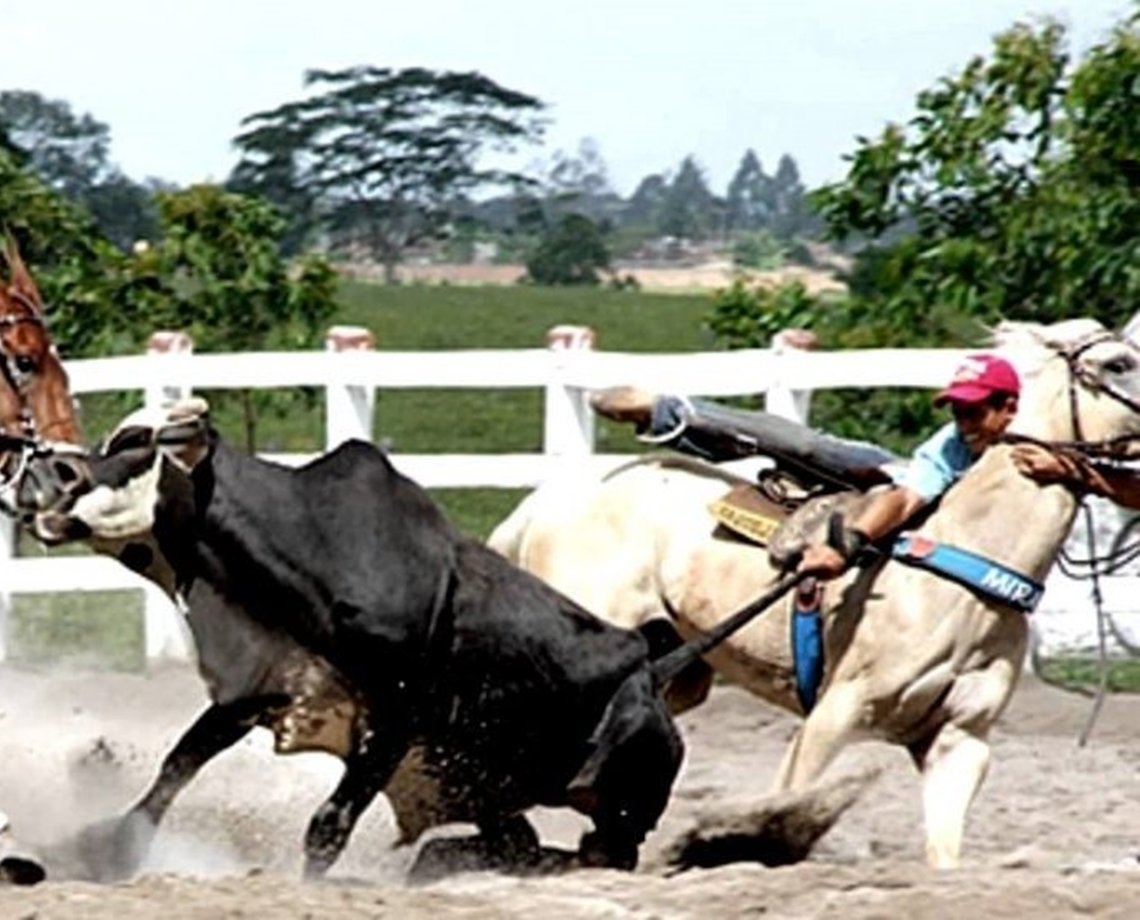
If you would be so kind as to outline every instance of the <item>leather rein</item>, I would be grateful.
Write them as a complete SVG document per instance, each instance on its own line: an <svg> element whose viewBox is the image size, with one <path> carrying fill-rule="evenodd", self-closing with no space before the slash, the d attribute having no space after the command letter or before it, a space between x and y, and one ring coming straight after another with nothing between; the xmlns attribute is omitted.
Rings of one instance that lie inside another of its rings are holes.
<svg viewBox="0 0 1140 920"><path fill-rule="evenodd" d="M19 401L19 417L20 433L16 434L6 431L0 431L0 453L19 453L19 460L14 465L6 463L3 467L13 467L0 472L0 491L6 491L21 479L28 462L34 455L47 453L51 450L37 432L34 414L29 403L27 390L32 376L19 368L16 357L7 350L0 336L0 373ZM33 324L45 330L46 325L39 309L28 297L18 291L10 290L6 293L14 302L25 309L26 313L0 315L0 333L14 327L25 324Z"/></svg>
<svg viewBox="0 0 1140 920"><path fill-rule="evenodd" d="M1080 358L1089 349L1105 342L1124 342L1123 336L1111 331L1105 331L1092 334L1066 348L1057 348L1057 352L1065 361L1069 371L1068 398L1073 436L1071 441L1048 441L1021 434L1008 434L1002 439L1012 443L1020 442L1032 443L1050 450L1080 455L1089 459L1119 458L1123 448L1140 440L1140 434L1127 434L1099 441L1089 441L1084 438L1079 409L1078 387L1082 386L1095 393L1102 393L1140 416L1140 402L1097 376L1081 365Z"/></svg>

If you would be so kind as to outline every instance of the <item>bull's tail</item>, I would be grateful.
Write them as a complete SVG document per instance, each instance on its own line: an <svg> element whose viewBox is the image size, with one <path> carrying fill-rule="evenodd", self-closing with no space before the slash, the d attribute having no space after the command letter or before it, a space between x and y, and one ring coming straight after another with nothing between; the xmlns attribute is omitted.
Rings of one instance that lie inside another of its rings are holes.
<svg viewBox="0 0 1140 920"><path fill-rule="evenodd" d="M806 576L794 571L782 577L764 594L719 623L714 627L653 661L650 666L655 685L660 688L690 664L750 622L793 588Z"/></svg>

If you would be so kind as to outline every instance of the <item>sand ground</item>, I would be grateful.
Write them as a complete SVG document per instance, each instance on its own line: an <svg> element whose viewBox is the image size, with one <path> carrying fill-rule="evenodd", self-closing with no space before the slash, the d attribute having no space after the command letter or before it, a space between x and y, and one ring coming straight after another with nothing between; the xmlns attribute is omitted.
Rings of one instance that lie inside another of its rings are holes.
<svg viewBox="0 0 1140 920"><path fill-rule="evenodd" d="M322 754L275 757L259 731L214 760L176 803L143 872L130 882L107 886L68 878L74 832L123 808L147 784L162 755L205 702L202 686L191 669L173 666L144 675L33 672L0 667L0 800L20 837L44 858L53 878L36 888L0 890L0 917L72 918L199 917L717 917L955 917L1137 917L1140 908L1140 698L1121 696L1108 699L1087 747L1076 746L1091 701L1027 679L995 733L992 769L970 816L963 869L943 874L924 868L918 783L905 753L877 743L851 747L830 774L879 768L880 776L800 865L775 870L748 863L671 875L662 864L662 847L709 808L762 797L796 721L730 686L717 687L707 705L681 718L689 752L671 803L635 874L593 870L528 880L474 872L417 888L403 883L413 849L392 849L393 829L387 806L380 800L364 816L342 860L326 883L300 881L300 843L308 818L336 782L339 764ZM534 815L546 843L571 846L584 825L574 814L549 811Z"/></svg>

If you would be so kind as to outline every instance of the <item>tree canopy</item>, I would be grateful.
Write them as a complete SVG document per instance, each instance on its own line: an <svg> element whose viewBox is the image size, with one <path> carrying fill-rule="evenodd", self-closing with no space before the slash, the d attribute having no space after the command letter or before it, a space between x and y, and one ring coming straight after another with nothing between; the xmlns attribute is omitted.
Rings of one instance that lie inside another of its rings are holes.
<svg viewBox="0 0 1140 920"><path fill-rule="evenodd" d="M847 298L834 299L742 289L722 293L710 323L727 345L744 345L769 332L773 315L789 315L789 302L799 323L813 326L828 347L977 346L986 326L1003 317L1049 321L1072 316L1091 316L1117 327L1135 314L1140 298L1136 227L1140 225L1140 18L1133 14L1079 60L1069 58L1064 27L1051 20L1017 24L995 37L992 50L918 95L915 112L904 124L890 123L876 139L861 138L850 158L846 177L811 196L833 238L856 247ZM816 401L816 421L831 430L904 448L934 423L926 395L875 394L826 393Z"/></svg>
<svg viewBox="0 0 1140 920"><path fill-rule="evenodd" d="M201 351L229 351L313 348L320 343L335 310L335 278L330 266L318 257L308 257L291 268L279 252L284 221L267 202L226 191L215 185L198 185L185 190L158 193L158 202L162 232L159 242L137 253L132 269L147 293L140 307L150 329L166 328L187 331ZM237 395L244 420L247 448L254 450L257 412L287 408L273 393L240 391ZM218 403L232 398L230 394L219 394Z"/></svg>
<svg viewBox="0 0 1140 920"><path fill-rule="evenodd" d="M13 156L15 165L28 169L51 189L87 211L103 234L125 251L138 239L153 236L157 226L151 190L124 176L109 159L110 128L89 114L76 114L66 101L48 99L37 93L23 90L0 90L0 148Z"/></svg>
<svg viewBox="0 0 1140 920"><path fill-rule="evenodd" d="M925 328L928 339L944 342L960 340L970 320L989 322L1001 317L1049 320L1076 315L1091 315L1111 325L1125 322L1140 301L1140 273L1136 260L1136 228L1140 223L1140 99L1136 75L1140 72L1140 18L1133 14L1079 62L1070 61L1064 28L1055 21L1016 25L996 37L990 57L977 56L960 71L918 95L916 113L905 126L891 124L876 139L860 139L844 180L820 190L814 198L833 238L867 242L854 278L858 319L872 321L882 335Z"/></svg>
<svg viewBox="0 0 1140 920"><path fill-rule="evenodd" d="M26 164L52 188L73 200L80 200L87 189L108 177L113 170L109 160L110 129L88 114L76 115L69 104L61 100L49 100L37 93L23 90L0 90L0 120L9 142L26 156Z"/></svg>
<svg viewBox="0 0 1140 920"><path fill-rule="evenodd" d="M662 233L674 237L699 240L704 239L720 229L720 204L709 188L703 171L692 156L686 156L682 162L676 175L666 189L657 219L658 227Z"/></svg>
<svg viewBox="0 0 1140 920"><path fill-rule="evenodd" d="M405 247L437 233L452 216L456 203L473 191L498 184L526 183L526 178L517 172L487 165L488 153L504 153L541 136L540 100L504 87L483 75L416 68L396 69L364 66L337 71L309 70L304 83L314 91L303 99L247 117L235 142L242 156L232 181L275 202L304 203L304 215L340 241L358 244L384 264L390 281Z"/></svg>

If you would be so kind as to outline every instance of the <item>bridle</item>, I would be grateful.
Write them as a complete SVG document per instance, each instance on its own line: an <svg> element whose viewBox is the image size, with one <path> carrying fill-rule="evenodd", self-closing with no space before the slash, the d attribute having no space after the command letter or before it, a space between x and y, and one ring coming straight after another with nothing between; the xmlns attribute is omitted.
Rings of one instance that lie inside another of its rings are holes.
<svg viewBox="0 0 1140 920"><path fill-rule="evenodd" d="M26 324L35 325L46 332L46 324L33 303L21 293L12 291L8 294L14 301L29 311L25 314L10 314L0 315L0 372L17 397L20 404L19 417L21 431L26 437L34 439L37 435L34 416L28 401L27 390L32 375L21 369L19 365L18 356L14 355L4 346L2 333L10 329Z"/></svg>
<svg viewBox="0 0 1140 920"><path fill-rule="evenodd" d="M47 455L58 450L59 445L51 445L43 439L38 431L28 395L28 388L33 375L20 367L19 356L12 354L4 344L3 333L12 328L25 324L32 324L46 331L46 324L38 307L24 293L10 289L6 295L27 312L0 315L0 374L16 396L19 406L18 418L20 429L19 435L0 430L0 455L15 455L16 462L5 461L0 467L0 506L9 507L9 494L16 489L23 478L29 463L34 457Z"/></svg>
<svg viewBox="0 0 1140 920"><path fill-rule="evenodd" d="M1078 454L1089 459L1119 458L1124 448L1140 440L1140 434L1127 434L1098 441L1089 441L1084 437L1079 408L1079 387L1106 395L1140 416L1140 402L1085 368L1079 361L1083 354L1095 346L1109 342L1127 343L1120 334L1107 330L1092 333L1065 347L1052 347L1065 362L1068 370L1068 399L1073 439L1068 441L1048 441L1021 434L1008 434L1002 439L1011 442L1024 442L1033 443L1051 450Z"/></svg>
<svg viewBox="0 0 1140 920"><path fill-rule="evenodd" d="M1090 444L1084 440L1080 422L1077 389L1078 383L1095 392L1103 393L1126 407L1140 416L1140 402L1134 399L1092 373L1081 365L1079 359L1089 349L1105 342L1125 342L1122 336L1107 330L1102 332L1094 333L1075 343L1068 348L1059 350L1059 354L1066 361L1069 371L1069 403L1075 441L1079 443ZM1123 440L1135 440L1137 435L1123 436ZM1121 438L1112 439L1112 443L1120 442Z"/></svg>
<svg viewBox="0 0 1140 920"><path fill-rule="evenodd" d="M1087 742L1108 688L1107 637L1109 631L1119 636L1119 630L1111 613L1104 608L1100 579L1140 556L1140 543L1118 546L1103 555L1099 553L1093 512L1085 496L1080 494L1078 510L1084 517L1087 548L1085 557L1079 557L1062 548L1057 560L1058 568L1070 579L1091 581L1091 599L1096 610L1100 677L1093 705L1078 739L1078 744L1083 747ZM1140 434L1128 434L1096 442L1085 441L1079 412L1078 385L1097 393L1103 393L1140 416L1140 403L1082 366L1079 358L1090 348L1106 342L1128 342L1125 336L1106 330L1091 334L1067 347L1055 349L1066 362L1069 371L1068 398L1074 440L1069 442L1046 442L1022 436L1012 438L1031 441L1051 450L1078 454L1090 461L1119 460L1125 447L1140 440Z"/></svg>

